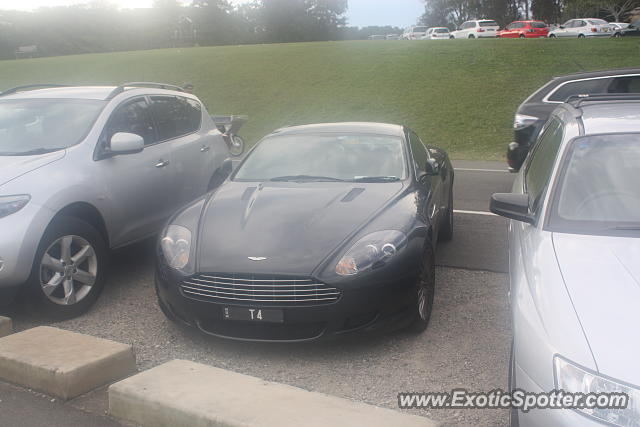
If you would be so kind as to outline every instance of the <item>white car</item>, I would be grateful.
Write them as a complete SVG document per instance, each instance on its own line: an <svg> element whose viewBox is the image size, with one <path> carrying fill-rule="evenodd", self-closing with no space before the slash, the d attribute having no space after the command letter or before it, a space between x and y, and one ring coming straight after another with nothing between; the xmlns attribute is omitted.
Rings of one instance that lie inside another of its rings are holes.
<svg viewBox="0 0 640 427"><path fill-rule="evenodd" d="M402 36L402 39L407 40L419 40L424 37L427 31L428 27L424 26L413 26L406 28Z"/></svg>
<svg viewBox="0 0 640 427"><path fill-rule="evenodd" d="M450 39L450 34L448 27L432 27L427 30L427 34L421 38L424 40L431 40Z"/></svg>
<svg viewBox="0 0 640 427"><path fill-rule="evenodd" d="M497 32L499 29L498 23L494 20L473 20L464 22L459 28L459 29L450 33L450 38L462 39L467 38L471 39L478 38L493 38L497 37Z"/></svg>
<svg viewBox="0 0 640 427"><path fill-rule="evenodd" d="M612 22L608 24L612 26L613 35L612 33L613 38L614 37L622 37L622 31L630 26L630 25L631 24L627 23Z"/></svg>
<svg viewBox="0 0 640 427"><path fill-rule="evenodd" d="M614 33L614 27L606 21L602 19L590 18L584 18L580 19L571 19L556 29L550 31L548 36L549 38L566 37L576 37L580 38L593 37L611 37Z"/></svg>

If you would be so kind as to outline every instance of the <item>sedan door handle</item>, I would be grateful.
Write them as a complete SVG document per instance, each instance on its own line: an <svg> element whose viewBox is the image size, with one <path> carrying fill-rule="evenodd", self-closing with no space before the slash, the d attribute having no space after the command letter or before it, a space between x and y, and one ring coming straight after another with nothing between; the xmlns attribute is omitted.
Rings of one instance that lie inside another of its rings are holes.
<svg viewBox="0 0 640 427"><path fill-rule="evenodd" d="M205 146L201 147L200 151L202 152L206 152L210 150L210 147L208 146Z"/></svg>
<svg viewBox="0 0 640 427"><path fill-rule="evenodd" d="M154 166L157 168L161 168L166 166L170 164L169 160L162 160L162 159Z"/></svg>

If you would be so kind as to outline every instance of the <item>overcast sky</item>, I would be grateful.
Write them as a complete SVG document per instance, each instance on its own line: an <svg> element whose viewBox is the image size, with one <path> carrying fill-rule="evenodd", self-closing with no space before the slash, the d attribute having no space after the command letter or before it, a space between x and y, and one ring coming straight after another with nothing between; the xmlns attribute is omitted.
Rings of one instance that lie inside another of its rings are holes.
<svg viewBox="0 0 640 427"><path fill-rule="evenodd" d="M349 0L349 9L348 13L349 25L356 26L381 25L391 25L405 27L414 24L424 11L424 6L422 0ZM69 5L89 2L89 0L0 0L0 9L10 9L31 10L44 6L52 6ZM148 7L152 4L153 0L111 0L111 2L127 8ZM230 0L234 3L241 3L249 0ZM189 0L181 0L186 4Z"/></svg>

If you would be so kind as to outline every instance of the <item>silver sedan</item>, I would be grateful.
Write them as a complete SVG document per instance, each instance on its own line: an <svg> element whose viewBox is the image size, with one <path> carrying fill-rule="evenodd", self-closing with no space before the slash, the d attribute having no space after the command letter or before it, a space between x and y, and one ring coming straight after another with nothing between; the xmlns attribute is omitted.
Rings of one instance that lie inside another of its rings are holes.
<svg viewBox="0 0 640 427"><path fill-rule="evenodd" d="M512 193L493 194L490 210L509 219L510 291L514 337L511 361L510 387L538 393L556 390L581 393L621 392L628 394L630 402L626 409L587 408L577 409L536 409L528 412L512 411L513 425L530 426L611 425L640 426L640 376L638 328L640 324L640 189L640 98L617 96L594 96L561 105L546 124L534 150L527 159L515 182Z"/></svg>

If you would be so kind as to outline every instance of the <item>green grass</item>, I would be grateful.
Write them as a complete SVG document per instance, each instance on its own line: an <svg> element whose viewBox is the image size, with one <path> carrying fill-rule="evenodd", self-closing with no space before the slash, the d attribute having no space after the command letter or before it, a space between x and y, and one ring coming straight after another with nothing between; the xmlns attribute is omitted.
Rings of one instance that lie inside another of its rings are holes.
<svg viewBox="0 0 640 427"><path fill-rule="evenodd" d="M249 114L251 119L241 133L251 143L278 127L316 122L345 121L377 121L410 125L426 142L446 148L454 159L500 159L512 134L511 126L515 109L530 93L556 75L578 71L640 65L640 42L633 40L542 40L460 40L424 42L385 41L337 42L190 48L0 61L2 87L39 82L82 84L112 84L127 81L157 81L180 84L191 81L212 114Z"/></svg>

